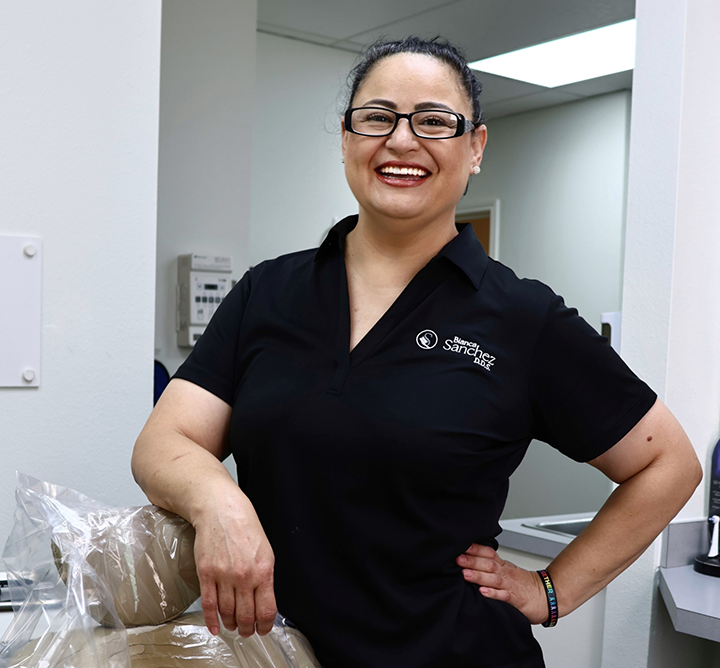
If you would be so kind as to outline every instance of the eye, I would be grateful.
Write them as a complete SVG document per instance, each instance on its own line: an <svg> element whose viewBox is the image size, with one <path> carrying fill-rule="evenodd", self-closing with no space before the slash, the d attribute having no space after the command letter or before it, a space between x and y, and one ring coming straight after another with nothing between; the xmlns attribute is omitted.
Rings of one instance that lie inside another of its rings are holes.
<svg viewBox="0 0 720 668"><path fill-rule="evenodd" d="M454 114L442 112L428 112L428 113L416 116L415 119L415 123L425 129L448 129L450 128L455 129L457 126L457 118Z"/></svg>
<svg viewBox="0 0 720 668"><path fill-rule="evenodd" d="M358 121L362 123L394 123L394 117L390 113L379 110L360 110L358 114Z"/></svg>

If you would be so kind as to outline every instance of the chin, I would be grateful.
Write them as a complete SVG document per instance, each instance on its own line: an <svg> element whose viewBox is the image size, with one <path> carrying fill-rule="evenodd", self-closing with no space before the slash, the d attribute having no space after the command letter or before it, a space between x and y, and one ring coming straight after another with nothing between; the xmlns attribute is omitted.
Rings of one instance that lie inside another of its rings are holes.
<svg viewBox="0 0 720 668"><path fill-rule="evenodd" d="M432 206L433 202L387 202L375 207L370 207L366 209L370 215L378 215L387 218L407 221L424 219L430 222L441 219L445 220L448 216L454 217L454 212L458 202L455 202L442 209Z"/></svg>
<svg viewBox="0 0 720 668"><path fill-rule="evenodd" d="M415 218L425 215L426 217L432 208L432 202L428 202L423 198L419 198L408 192L407 196L395 196L374 201L367 202L366 210L372 214L377 214L385 217L402 219Z"/></svg>

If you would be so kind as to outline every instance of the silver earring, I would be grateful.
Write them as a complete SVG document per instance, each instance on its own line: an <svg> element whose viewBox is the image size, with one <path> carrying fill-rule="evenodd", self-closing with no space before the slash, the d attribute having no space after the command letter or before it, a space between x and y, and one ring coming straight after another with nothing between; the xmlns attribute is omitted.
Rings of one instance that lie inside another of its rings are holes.
<svg viewBox="0 0 720 668"><path fill-rule="evenodd" d="M476 166L478 165L474 166L472 170L474 175L478 175L481 171L481 170L480 166Z"/></svg>
<svg viewBox="0 0 720 668"><path fill-rule="evenodd" d="M343 154L341 157L341 163L345 164L345 157Z"/></svg>

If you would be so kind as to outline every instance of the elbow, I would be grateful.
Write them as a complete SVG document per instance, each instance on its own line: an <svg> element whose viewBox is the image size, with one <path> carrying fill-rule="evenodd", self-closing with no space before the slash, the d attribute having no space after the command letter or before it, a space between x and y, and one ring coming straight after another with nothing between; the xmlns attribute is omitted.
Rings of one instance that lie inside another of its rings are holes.
<svg viewBox="0 0 720 668"><path fill-rule="evenodd" d="M135 443L131 457L130 466L132 475L136 483L145 491L145 488L143 484L143 479L142 472L144 468L143 455L143 445L142 441L143 437L142 431Z"/></svg>
<svg viewBox="0 0 720 668"><path fill-rule="evenodd" d="M140 468L138 460L139 458L137 454L137 444L136 444L131 457L130 465L131 471L133 478L138 485L142 488L139 472Z"/></svg>
<svg viewBox="0 0 720 668"><path fill-rule="evenodd" d="M678 512L686 504L702 481L703 477L703 469L689 440L685 440L684 447L678 448L661 456L657 462L663 472L661 487L665 489L668 502L672 498Z"/></svg>
<svg viewBox="0 0 720 668"><path fill-rule="evenodd" d="M700 462L693 451L691 456L684 459L676 468L676 475L678 479L678 487L683 497L683 505L688 501L702 481L703 477L703 471Z"/></svg>
<svg viewBox="0 0 720 668"><path fill-rule="evenodd" d="M140 485L138 470L137 443L136 443L135 447L131 456L130 467L133 478L138 485Z"/></svg>
<svg viewBox="0 0 720 668"><path fill-rule="evenodd" d="M700 462L697 457L694 457L693 465L692 469L692 486L691 495L702 481L703 477L703 470Z"/></svg>

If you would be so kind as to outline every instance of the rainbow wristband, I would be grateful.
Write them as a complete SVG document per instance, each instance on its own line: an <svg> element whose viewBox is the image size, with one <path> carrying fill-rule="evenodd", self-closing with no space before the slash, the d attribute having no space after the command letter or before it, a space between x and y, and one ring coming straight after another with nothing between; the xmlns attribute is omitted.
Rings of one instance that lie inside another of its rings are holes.
<svg viewBox="0 0 720 668"><path fill-rule="evenodd" d="M540 576L547 598L549 613L548 621L542 623L542 627L554 627L557 623L559 615L558 614L558 607L555 589L551 578L549 574L546 570L541 570L537 571Z"/></svg>

